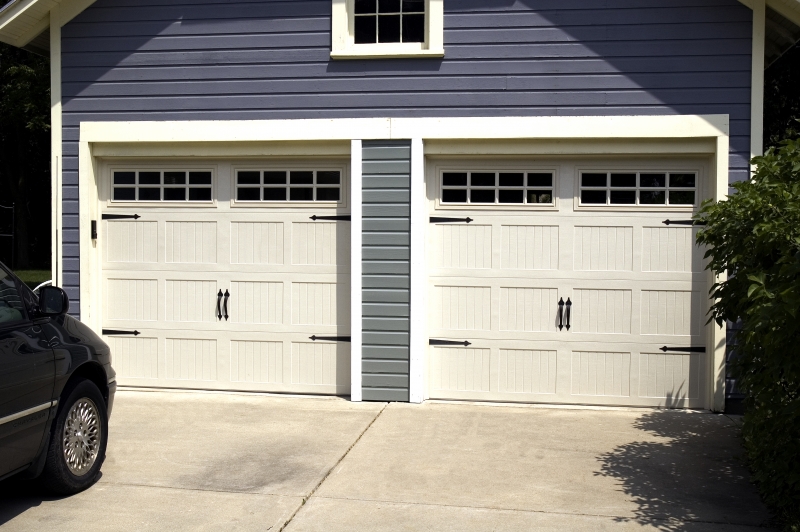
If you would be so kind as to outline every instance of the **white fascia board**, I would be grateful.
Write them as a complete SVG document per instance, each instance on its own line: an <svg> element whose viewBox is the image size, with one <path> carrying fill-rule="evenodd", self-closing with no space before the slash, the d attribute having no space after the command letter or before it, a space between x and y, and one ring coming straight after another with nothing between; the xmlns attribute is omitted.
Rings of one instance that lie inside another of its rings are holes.
<svg viewBox="0 0 800 532"><path fill-rule="evenodd" d="M668 116L554 117L406 118L327 119L244 121L176 121L154 122L81 122L80 137L84 143L112 143L228 142L319 141L363 139L487 139L609 139L710 138L729 135L729 115L672 115Z"/></svg>

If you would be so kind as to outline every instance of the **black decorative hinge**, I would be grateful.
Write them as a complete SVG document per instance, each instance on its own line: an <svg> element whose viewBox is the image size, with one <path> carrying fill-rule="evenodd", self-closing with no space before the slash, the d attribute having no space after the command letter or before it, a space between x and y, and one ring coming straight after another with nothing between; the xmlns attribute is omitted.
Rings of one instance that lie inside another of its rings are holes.
<svg viewBox="0 0 800 532"><path fill-rule="evenodd" d="M141 217L137 214L130 215L108 214L102 214L101 219L105 220L109 220L132 219L137 220Z"/></svg>
<svg viewBox="0 0 800 532"><path fill-rule="evenodd" d="M705 353L707 348L698 346L692 347L672 347L664 346L659 349L663 352L682 352L701 353Z"/></svg>
<svg viewBox="0 0 800 532"><path fill-rule="evenodd" d="M457 345L466 347L472 344L468 341L457 341L447 340L433 339L429 339L429 345L434 346L448 346L452 345L453 346Z"/></svg>
<svg viewBox="0 0 800 532"><path fill-rule="evenodd" d="M91 239L95 241L98 237L97 228L97 221L95 220L91 220Z"/></svg>
<svg viewBox="0 0 800 532"><path fill-rule="evenodd" d="M430 217L429 222L432 223L470 223L475 220L468 217L466 218L459 218L437 217Z"/></svg>
<svg viewBox="0 0 800 532"><path fill-rule="evenodd" d="M351 336L342 336L326 337L313 335L309 338L313 341L322 341L343 342L351 342Z"/></svg>
<svg viewBox="0 0 800 532"><path fill-rule="evenodd" d="M351 215L329 216L320 216L314 215L309 218L315 221L320 220L334 220L347 221L351 221Z"/></svg>
<svg viewBox="0 0 800 532"><path fill-rule="evenodd" d="M667 226L672 225L678 225L703 226L708 224L704 221L690 220L670 220L668 219L661 222Z"/></svg>
<svg viewBox="0 0 800 532"><path fill-rule="evenodd" d="M137 336L142 333L136 330L132 331L118 330L106 329L102 329L102 335L130 335Z"/></svg>

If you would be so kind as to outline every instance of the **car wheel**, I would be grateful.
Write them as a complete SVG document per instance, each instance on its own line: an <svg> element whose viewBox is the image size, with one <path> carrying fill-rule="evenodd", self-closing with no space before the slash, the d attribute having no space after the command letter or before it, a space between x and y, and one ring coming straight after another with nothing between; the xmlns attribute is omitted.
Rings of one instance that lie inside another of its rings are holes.
<svg viewBox="0 0 800 532"><path fill-rule="evenodd" d="M41 480L44 486L51 491L61 494L73 494L88 488L97 481L105 456L108 434L108 419L105 401L96 385L90 381L84 380L66 390L62 396L50 441L45 467Z"/></svg>

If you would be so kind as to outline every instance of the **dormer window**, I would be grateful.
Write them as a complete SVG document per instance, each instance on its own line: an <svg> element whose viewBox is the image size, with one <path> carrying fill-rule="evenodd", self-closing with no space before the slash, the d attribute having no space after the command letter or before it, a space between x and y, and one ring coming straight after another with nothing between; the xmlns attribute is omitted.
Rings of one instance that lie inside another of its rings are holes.
<svg viewBox="0 0 800 532"><path fill-rule="evenodd" d="M443 0L333 0L332 9L332 45L331 58L336 59L350 59L429 56L440 57L444 55L443 44Z"/></svg>

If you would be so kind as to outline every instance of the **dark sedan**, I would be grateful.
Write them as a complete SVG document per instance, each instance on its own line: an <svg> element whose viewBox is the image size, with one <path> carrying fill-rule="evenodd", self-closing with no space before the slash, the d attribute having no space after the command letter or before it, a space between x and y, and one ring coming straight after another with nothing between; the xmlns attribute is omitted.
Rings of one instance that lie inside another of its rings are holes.
<svg viewBox="0 0 800 532"><path fill-rule="evenodd" d="M90 328L68 315L69 301L65 292L58 287L43 287L37 296L0 262L0 480L16 474L30 478L39 478L44 486L56 493L67 494L78 492L92 485L99 477L108 439L108 419L111 412L116 385L109 347Z"/></svg>

